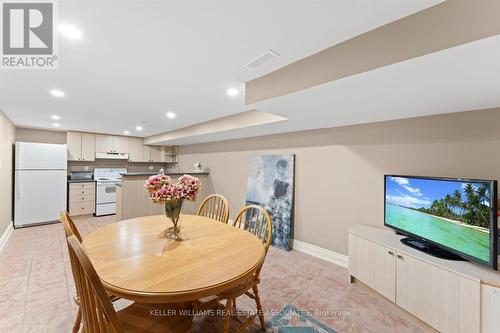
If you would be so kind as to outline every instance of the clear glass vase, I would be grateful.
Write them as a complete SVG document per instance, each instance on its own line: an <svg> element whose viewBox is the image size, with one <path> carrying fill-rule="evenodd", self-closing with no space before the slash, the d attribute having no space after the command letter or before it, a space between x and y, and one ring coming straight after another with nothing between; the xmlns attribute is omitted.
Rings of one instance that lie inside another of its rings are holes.
<svg viewBox="0 0 500 333"><path fill-rule="evenodd" d="M175 200L170 200L165 203L165 214L167 218L171 221L172 225L160 233L160 236L169 239L180 241L182 240L181 231L181 227L180 214L183 203L183 199L177 199Z"/></svg>

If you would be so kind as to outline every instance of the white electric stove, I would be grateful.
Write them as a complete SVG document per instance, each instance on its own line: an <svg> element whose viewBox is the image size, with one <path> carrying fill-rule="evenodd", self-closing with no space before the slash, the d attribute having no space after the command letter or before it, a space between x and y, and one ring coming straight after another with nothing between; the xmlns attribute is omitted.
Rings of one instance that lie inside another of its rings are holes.
<svg viewBox="0 0 500 333"><path fill-rule="evenodd" d="M116 184L121 182L122 177L121 174L123 173L127 173L127 168L94 168L94 178L97 183L96 206L96 216L109 215L116 213Z"/></svg>

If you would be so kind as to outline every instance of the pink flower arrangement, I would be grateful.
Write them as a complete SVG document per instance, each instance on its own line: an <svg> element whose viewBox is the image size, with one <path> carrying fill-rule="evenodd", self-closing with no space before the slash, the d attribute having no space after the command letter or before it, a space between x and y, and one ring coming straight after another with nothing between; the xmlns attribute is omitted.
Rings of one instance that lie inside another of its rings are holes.
<svg viewBox="0 0 500 333"><path fill-rule="evenodd" d="M198 178L188 175L184 175L178 179L177 183L172 183L171 178L164 174L160 173L160 174L149 177L144 186L149 195L151 200L155 203L163 204L169 201L182 199L183 200L195 201L201 186L201 182Z"/></svg>

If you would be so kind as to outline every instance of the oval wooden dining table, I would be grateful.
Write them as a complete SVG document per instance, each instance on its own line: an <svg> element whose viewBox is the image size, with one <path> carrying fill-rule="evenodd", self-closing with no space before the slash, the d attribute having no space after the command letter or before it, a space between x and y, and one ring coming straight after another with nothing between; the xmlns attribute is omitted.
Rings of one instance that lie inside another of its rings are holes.
<svg viewBox="0 0 500 333"><path fill-rule="evenodd" d="M175 241L159 237L159 233L168 226L166 217L162 215L142 217L116 222L97 229L84 237L83 244L93 265L105 288L114 295L131 300L146 303L163 303L192 301L208 296L214 295L232 288L251 276L262 263L265 257L265 251L262 242L254 235L241 229L204 217L192 215L181 215L181 229L183 241Z"/></svg>

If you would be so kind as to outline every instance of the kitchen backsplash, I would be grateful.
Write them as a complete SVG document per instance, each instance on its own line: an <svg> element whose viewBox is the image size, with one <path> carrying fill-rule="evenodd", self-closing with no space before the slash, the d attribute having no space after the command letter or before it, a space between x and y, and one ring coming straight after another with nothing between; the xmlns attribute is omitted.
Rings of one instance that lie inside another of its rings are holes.
<svg viewBox="0 0 500 333"><path fill-rule="evenodd" d="M175 165L164 163L132 163L124 161L102 160L91 162L84 162L68 161L68 174L72 171L92 171L96 168L126 168L130 172L154 172L158 171L162 168L166 171L178 172L177 164ZM148 167L152 166L154 168L152 170Z"/></svg>

